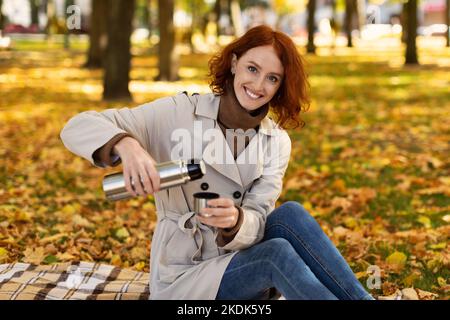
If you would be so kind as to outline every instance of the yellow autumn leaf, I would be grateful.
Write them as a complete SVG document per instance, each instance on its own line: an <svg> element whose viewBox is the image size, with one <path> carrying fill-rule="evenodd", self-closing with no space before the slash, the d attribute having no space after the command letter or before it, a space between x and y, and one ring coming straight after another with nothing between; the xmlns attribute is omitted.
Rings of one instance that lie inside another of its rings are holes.
<svg viewBox="0 0 450 320"><path fill-rule="evenodd" d="M426 264L427 268L433 272L437 272L442 265L442 261L439 256L428 261L427 262Z"/></svg>
<svg viewBox="0 0 450 320"><path fill-rule="evenodd" d="M56 256L58 259L58 260L63 261L69 261L74 259L75 257L75 256L69 253L65 252L63 253L57 253Z"/></svg>
<svg viewBox="0 0 450 320"><path fill-rule="evenodd" d="M80 204L76 203L72 204L66 204L61 210L61 212L65 215L70 216L75 214L80 211L81 207Z"/></svg>
<svg viewBox="0 0 450 320"><path fill-rule="evenodd" d="M8 251L4 248L0 247L0 262L2 262L6 260L8 256Z"/></svg>
<svg viewBox="0 0 450 320"><path fill-rule="evenodd" d="M358 226L358 223L356 219L352 217L346 217L343 222L344 222L344 224L347 228L354 229Z"/></svg>
<svg viewBox="0 0 450 320"><path fill-rule="evenodd" d="M307 201L303 201L305 202L302 202L302 206L309 212L312 212L313 210L313 204L312 206L311 202Z"/></svg>
<svg viewBox="0 0 450 320"><path fill-rule="evenodd" d="M431 228L431 222L430 218L429 218L425 216L419 216L417 219L418 222L422 224L425 228Z"/></svg>
<svg viewBox="0 0 450 320"><path fill-rule="evenodd" d="M445 249L447 246L447 242L440 242L442 243L433 244L429 246L429 248L434 250Z"/></svg>
<svg viewBox="0 0 450 320"><path fill-rule="evenodd" d="M386 258L386 262L393 267L397 269L402 269L405 265L407 260L407 256L402 252L397 251L393 253Z"/></svg>
<svg viewBox="0 0 450 320"><path fill-rule="evenodd" d="M447 286L447 282L446 279L445 279L442 277L438 277L437 279L439 286L443 287Z"/></svg>
<svg viewBox="0 0 450 320"><path fill-rule="evenodd" d="M142 271L144 268L146 263L143 261L141 261L137 263L134 266L134 268L138 271Z"/></svg>
<svg viewBox="0 0 450 320"><path fill-rule="evenodd" d="M72 221L74 225L82 227L91 227L92 225L87 219L78 214L77 214L72 217Z"/></svg>
<svg viewBox="0 0 450 320"><path fill-rule="evenodd" d="M420 275L418 275L413 273L402 280L403 284L407 287L413 286L414 282L419 279L420 279Z"/></svg>
<svg viewBox="0 0 450 320"><path fill-rule="evenodd" d="M147 253L147 249L143 247L135 247L131 249L131 258L135 260L140 260L146 257Z"/></svg>
<svg viewBox="0 0 450 320"><path fill-rule="evenodd" d="M113 265L117 266L121 266L122 262L120 255L116 254L114 254L111 259L110 262Z"/></svg>
<svg viewBox="0 0 450 320"><path fill-rule="evenodd" d="M120 239L124 239L130 236L130 235L128 231L125 227L123 227L119 229L115 232L116 237Z"/></svg>
<svg viewBox="0 0 450 320"><path fill-rule="evenodd" d="M32 220L32 216L33 216L31 212L24 211L20 211L15 213L15 218L14 216L15 221L22 222L30 222Z"/></svg>
<svg viewBox="0 0 450 320"><path fill-rule="evenodd" d="M28 248L24 251L23 255L24 253L23 261L27 263L39 265L44 259L46 255L44 247L38 247L36 248Z"/></svg>

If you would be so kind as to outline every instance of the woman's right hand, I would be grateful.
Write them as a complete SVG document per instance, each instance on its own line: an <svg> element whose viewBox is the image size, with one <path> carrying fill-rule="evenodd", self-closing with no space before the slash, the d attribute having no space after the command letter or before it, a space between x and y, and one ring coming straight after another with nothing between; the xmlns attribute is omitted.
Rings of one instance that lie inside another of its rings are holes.
<svg viewBox="0 0 450 320"><path fill-rule="evenodd" d="M160 178L155 166L156 162L147 152L146 150L142 148L138 141L130 137L126 137L117 142L113 149L113 152L120 156L123 166L123 173L125 182L126 190L134 196L138 195L143 196L159 191L160 185ZM135 184L133 189L131 181Z"/></svg>

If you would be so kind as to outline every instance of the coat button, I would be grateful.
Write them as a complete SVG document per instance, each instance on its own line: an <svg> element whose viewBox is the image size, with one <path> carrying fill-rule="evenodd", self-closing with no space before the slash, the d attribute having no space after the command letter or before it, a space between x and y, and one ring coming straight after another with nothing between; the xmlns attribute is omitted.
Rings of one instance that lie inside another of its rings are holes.
<svg viewBox="0 0 450 320"><path fill-rule="evenodd" d="M233 194L233 196L235 199L239 199L241 196L241 192L237 191L236 190Z"/></svg>
<svg viewBox="0 0 450 320"><path fill-rule="evenodd" d="M202 183L200 187L201 187L202 190L207 190L209 187L208 183L204 182L205 183Z"/></svg>

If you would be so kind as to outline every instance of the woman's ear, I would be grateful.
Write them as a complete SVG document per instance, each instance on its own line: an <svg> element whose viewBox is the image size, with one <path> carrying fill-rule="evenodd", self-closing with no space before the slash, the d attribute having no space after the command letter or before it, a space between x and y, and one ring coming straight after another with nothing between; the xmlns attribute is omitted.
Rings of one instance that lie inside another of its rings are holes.
<svg viewBox="0 0 450 320"><path fill-rule="evenodd" d="M231 73L234 74L235 74L236 70L237 62L237 58L236 54L233 53L232 55L231 66Z"/></svg>

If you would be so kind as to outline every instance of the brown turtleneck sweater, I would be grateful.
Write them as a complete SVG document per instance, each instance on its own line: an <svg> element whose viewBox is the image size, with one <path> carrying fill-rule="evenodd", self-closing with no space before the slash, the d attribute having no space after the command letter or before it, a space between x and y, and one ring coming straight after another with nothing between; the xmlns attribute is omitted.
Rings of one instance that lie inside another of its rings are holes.
<svg viewBox="0 0 450 320"><path fill-rule="evenodd" d="M250 141L256 133L262 120L267 114L269 110L269 105L267 104L251 112L249 112L240 105L234 93L233 88L228 85L226 93L221 96L218 115L217 122L226 139L229 146L234 156L234 160L245 149ZM113 148L116 143L126 136L133 136L127 133L120 133L94 152L93 157L96 162L103 163L109 166L117 166L120 162L120 158L112 163ZM238 220L235 226L230 229L218 228L217 243L221 247L233 240L243 222L243 214L241 206L236 206L239 212ZM255 129L254 131L248 129Z"/></svg>

